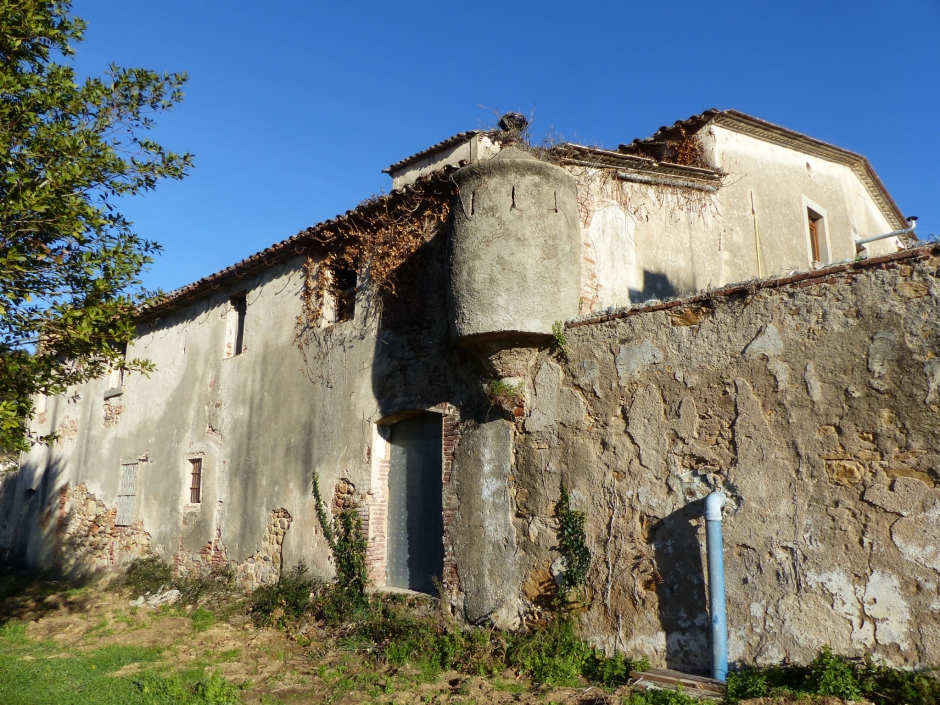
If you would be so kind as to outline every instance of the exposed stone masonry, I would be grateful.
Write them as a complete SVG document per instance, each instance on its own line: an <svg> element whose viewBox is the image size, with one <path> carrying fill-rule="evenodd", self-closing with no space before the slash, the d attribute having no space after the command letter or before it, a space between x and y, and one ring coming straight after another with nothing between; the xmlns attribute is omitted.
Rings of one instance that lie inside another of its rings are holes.
<svg viewBox="0 0 940 705"><path fill-rule="evenodd" d="M151 552L151 537L143 528L142 522L137 521L130 526L115 526L116 509L109 508L88 491L85 485L74 487L66 485L60 490L55 525L55 559L66 572L88 572L112 569Z"/></svg>
<svg viewBox="0 0 940 705"><path fill-rule="evenodd" d="M261 585L276 583L280 576L282 568L282 548L285 536L292 522L292 517L286 509L281 508L270 512L262 538L262 544L260 549L246 560L238 563L229 560L219 530L213 541L207 543L198 553L189 552L182 550L182 542L173 557L176 573L184 574L195 571L206 572L229 565L235 570L235 579L247 592Z"/></svg>
<svg viewBox="0 0 940 705"><path fill-rule="evenodd" d="M517 423L513 477L516 532L527 567L517 605L521 613L536 613L557 555L553 516L561 480L569 487L573 508L587 513L587 543L594 557L586 591L592 607L580 617L582 629L607 650L649 655L654 665L699 670L708 668L708 618L701 498L718 488L732 500L725 512L725 553L731 660L763 663L809 660L824 644L849 655L872 653L892 663L909 665L940 662L940 397L940 280L940 250L933 249L830 268L814 275L799 275L602 316L568 327L568 358L544 351L527 382L526 417Z"/></svg>

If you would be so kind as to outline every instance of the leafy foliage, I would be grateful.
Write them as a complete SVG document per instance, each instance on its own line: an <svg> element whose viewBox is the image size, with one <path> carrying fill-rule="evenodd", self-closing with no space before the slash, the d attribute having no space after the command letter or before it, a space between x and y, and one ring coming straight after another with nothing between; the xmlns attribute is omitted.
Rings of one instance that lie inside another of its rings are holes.
<svg viewBox="0 0 940 705"><path fill-rule="evenodd" d="M528 633L512 635L507 656L508 664L528 674L538 683L552 685L577 685L579 677L606 686L618 686L627 683L632 670L647 670L649 665L645 658L635 661L620 652L609 658L585 642L577 635L571 617L564 613L559 613L548 623Z"/></svg>
<svg viewBox="0 0 940 705"><path fill-rule="evenodd" d="M624 705L697 705L704 701L695 699L683 692L682 693L681 686L679 690L657 689L644 692L633 692L628 699L624 701Z"/></svg>
<svg viewBox="0 0 940 705"><path fill-rule="evenodd" d="M327 517L319 485L319 477L314 473L313 480L313 492L315 500L317 517L332 554L336 571L336 577L330 590L321 595L322 617L331 621L346 618L353 612L365 605L367 601L365 591L368 581L365 559L367 542L362 532L361 520L354 506L345 506L331 523Z"/></svg>
<svg viewBox="0 0 940 705"><path fill-rule="evenodd" d="M313 611L313 596L320 584L308 574L307 566L302 561L289 571L281 575L277 583L272 585L264 585L256 589L252 594L248 610L256 623L262 626L275 626L282 627L297 620Z"/></svg>
<svg viewBox="0 0 940 705"><path fill-rule="evenodd" d="M559 550L565 561L563 587L568 591L578 588L585 583L591 560L591 555L586 543L586 538L584 527L586 517L584 512L575 511L570 508L570 499L566 486L561 482L560 489L560 498L556 508L558 519L558 536Z"/></svg>
<svg viewBox="0 0 940 705"><path fill-rule="evenodd" d="M175 578L172 585L180 591L180 603L188 605L215 604L232 595L236 589L234 569L227 564L218 568L207 571L193 571L184 576Z"/></svg>
<svg viewBox="0 0 940 705"><path fill-rule="evenodd" d="M85 21L70 16L70 2L55 0L0 0L0 289L0 447L15 450L27 449L26 425L33 412L32 395L63 393L70 386L103 375L111 365L147 373L153 367L147 360L123 360L124 345L133 337L136 306L147 299L138 276L160 247L132 233L132 224L115 209L116 199L152 190L162 178L182 179L192 164L192 155L172 153L142 135L154 125L151 115L168 110L181 100L186 75L110 66L104 77L77 81L74 69L53 59L71 57L85 30ZM49 441L52 435L32 440Z"/></svg>
<svg viewBox="0 0 940 705"><path fill-rule="evenodd" d="M733 705L744 699L781 696L831 696L849 700L868 700L878 705L902 705L916 702L920 705L940 705L940 680L933 671L902 671L874 662L870 657L860 663L832 653L830 649L824 648L809 665L795 665L764 667L748 667L728 675L728 702Z"/></svg>
<svg viewBox="0 0 940 705"><path fill-rule="evenodd" d="M564 333L565 327L563 321L555 321L552 325L552 336L554 345L559 349L566 359L568 356L568 342Z"/></svg>
<svg viewBox="0 0 940 705"><path fill-rule="evenodd" d="M486 383L484 387L488 403L491 408L498 406L505 410L510 411L521 404L524 390L521 382L514 383L501 379L493 379Z"/></svg>
<svg viewBox="0 0 940 705"><path fill-rule="evenodd" d="M129 565L119 586L129 588L135 596L154 594L165 587L172 585L173 581L173 574L171 566L157 556L147 556L133 560Z"/></svg>

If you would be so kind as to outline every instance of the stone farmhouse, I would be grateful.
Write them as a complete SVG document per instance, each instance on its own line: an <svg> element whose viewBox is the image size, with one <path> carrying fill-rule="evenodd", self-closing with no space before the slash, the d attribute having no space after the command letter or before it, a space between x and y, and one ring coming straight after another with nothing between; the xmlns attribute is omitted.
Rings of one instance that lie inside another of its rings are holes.
<svg viewBox="0 0 940 705"><path fill-rule="evenodd" d="M1 488L0 547L37 565L61 564L73 570L109 570L151 551L187 571L230 565L248 590L301 561L326 579L334 569L316 510L315 483L330 514L352 505L361 516L372 587L441 594L461 619L515 629L547 606L566 570L557 535L561 483L585 518L586 544L592 555L579 616L583 633L607 650L649 655L652 664L690 670L707 668L708 644L702 498L714 489L724 490L730 657L762 663L811 658L823 644L845 654L875 653L894 664L940 663L940 327L938 311L940 250L916 245L910 226L865 157L734 111L710 110L613 150L566 143L538 149L526 145L522 116L506 115L497 130L463 132L389 167L393 190L164 297L143 311L128 357L151 359L158 370L148 378L118 372L37 404L34 432L59 434L53 446L35 446Z"/></svg>

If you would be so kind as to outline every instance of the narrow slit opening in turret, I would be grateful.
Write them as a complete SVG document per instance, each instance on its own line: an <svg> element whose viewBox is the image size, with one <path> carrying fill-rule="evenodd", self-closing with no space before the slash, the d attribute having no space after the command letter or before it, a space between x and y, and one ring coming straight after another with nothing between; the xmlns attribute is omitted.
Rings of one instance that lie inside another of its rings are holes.
<svg viewBox="0 0 940 705"><path fill-rule="evenodd" d="M515 192L515 187L513 184L511 191L511 196L512 200L511 209L515 209L516 207Z"/></svg>

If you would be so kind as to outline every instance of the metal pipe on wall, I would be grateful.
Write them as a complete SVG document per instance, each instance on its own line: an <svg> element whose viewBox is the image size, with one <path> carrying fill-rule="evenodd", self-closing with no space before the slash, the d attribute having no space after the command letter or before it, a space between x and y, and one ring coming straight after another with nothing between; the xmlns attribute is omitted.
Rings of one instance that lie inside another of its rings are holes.
<svg viewBox="0 0 940 705"><path fill-rule="evenodd" d="M906 234L913 233L916 227L916 221L919 219L915 216L912 216L907 219L910 224L910 227L905 229L895 231L858 240L855 242L856 250L861 251L863 247L869 243L892 237L896 237Z"/></svg>
<svg viewBox="0 0 940 705"><path fill-rule="evenodd" d="M706 533L709 587L709 608L710 612L713 678L722 681L727 680L728 666L726 606L724 576L722 524L722 510L727 500L721 492L712 492L705 500Z"/></svg>

